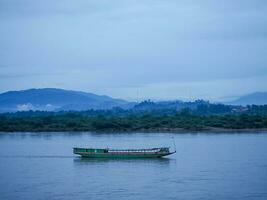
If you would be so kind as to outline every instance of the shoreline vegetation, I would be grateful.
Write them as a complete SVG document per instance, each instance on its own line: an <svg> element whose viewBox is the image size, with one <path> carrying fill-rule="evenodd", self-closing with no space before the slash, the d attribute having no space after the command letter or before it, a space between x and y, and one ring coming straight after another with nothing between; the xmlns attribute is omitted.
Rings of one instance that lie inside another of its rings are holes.
<svg viewBox="0 0 267 200"><path fill-rule="evenodd" d="M217 115L213 114L206 115L204 114L197 114L188 109L184 109L180 111L170 110L147 111L143 112L140 111L136 112L124 110L93 110L78 112L48 112L34 111L11 113L0 114L0 132L64 132L68 131L77 132L150 132L176 132L181 133L190 131L193 132L239 132L262 131L267 130L267 115L254 113L254 114L245 113L237 114L232 114L230 113Z"/></svg>

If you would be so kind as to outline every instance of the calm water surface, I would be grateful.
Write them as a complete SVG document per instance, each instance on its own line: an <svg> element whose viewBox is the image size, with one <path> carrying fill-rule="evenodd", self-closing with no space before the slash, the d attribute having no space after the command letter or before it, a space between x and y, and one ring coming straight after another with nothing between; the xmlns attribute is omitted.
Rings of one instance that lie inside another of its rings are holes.
<svg viewBox="0 0 267 200"><path fill-rule="evenodd" d="M217 199L267 199L267 133L219 134L163 134L156 133L142 134L105 134L83 133L1 133L0 138L0 199L78 199L95 200L102 199L117 200L130 199L134 200L151 199L157 200L168 199ZM119 148L124 147L137 148L167 146L173 147L172 135L176 141L177 153L166 158L156 159L130 159L126 160L94 159L82 159L72 154L72 146L108 147Z"/></svg>

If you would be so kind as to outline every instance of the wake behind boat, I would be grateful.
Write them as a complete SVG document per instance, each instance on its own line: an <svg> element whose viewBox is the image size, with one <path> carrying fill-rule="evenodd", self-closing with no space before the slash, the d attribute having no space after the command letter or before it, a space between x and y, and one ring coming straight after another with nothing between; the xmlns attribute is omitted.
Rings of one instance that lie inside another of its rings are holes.
<svg viewBox="0 0 267 200"><path fill-rule="evenodd" d="M76 154L83 156L81 157L96 158L158 158L172 154L176 152L176 151L171 152L169 147L160 147L160 148L140 149L111 149L107 148L103 149L99 148L73 148L73 153Z"/></svg>

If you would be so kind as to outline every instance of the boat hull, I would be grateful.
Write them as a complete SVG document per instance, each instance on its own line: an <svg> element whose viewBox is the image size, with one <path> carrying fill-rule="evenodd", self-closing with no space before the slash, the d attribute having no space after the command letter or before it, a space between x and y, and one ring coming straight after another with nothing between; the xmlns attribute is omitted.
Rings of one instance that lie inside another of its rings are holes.
<svg viewBox="0 0 267 200"><path fill-rule="evenodd" d="M149 153L130 153L126 154L110 153L75 153L77 154L83 156L81 157L90 158L127 158L125 159L134 158L158 158L166 156L171 154L173 153L159 153L155 154Z"/></svg>

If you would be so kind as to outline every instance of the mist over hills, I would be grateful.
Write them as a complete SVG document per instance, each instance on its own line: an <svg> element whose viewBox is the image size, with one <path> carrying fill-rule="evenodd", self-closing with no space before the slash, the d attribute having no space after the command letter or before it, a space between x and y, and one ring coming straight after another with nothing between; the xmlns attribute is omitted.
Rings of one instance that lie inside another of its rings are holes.
<svg viewBox="0 0 267 200"><path fill-rule="evenodd" d="M212 106L212 104L207 101L201 100L197 100L192 102L174 101L163 101L157 102L149 101L144 101L138 104L134 102L129 102L121 99L117 99L104 95L98 95L91 93L77 91L67 90L52 88L44 88L42 89L32 89L17 91L11 91L0 94L0 112L10 112L35 110L46 111L82 111L92 109L100 109L104 110L107 109L111 109L115 107L119 107L123 109L146 110L152 110L169 109L180 110L186 108L195 109L200 106ZM242 106L255 104L256 105L260 105L267 104L267 92L258 92L243 96L231 102L224 103L230 105L242 105ZM224 110L230 108L223 108Z"/></svg>

